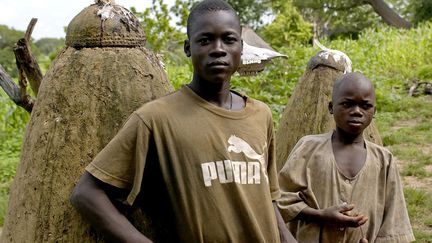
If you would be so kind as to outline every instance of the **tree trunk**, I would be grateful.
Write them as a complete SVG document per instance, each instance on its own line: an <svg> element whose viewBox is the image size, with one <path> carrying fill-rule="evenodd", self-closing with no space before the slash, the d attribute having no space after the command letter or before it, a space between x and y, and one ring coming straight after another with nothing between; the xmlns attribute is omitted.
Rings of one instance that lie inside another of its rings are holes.
<svg viewBox="0 0 432 243"><path fill-rule="evenodd" d="M401 16L388 6L388 4L382 0L367 0L367 3L371 5L375 12L382 17L383 21L389 25L392 26L399 28L407 28L407 29L411 27L411 23L402 18Z"/></svg>
<svg viewBox="0 0 432 243"><path fill-rule="evenodd" d="M295 88L282 115L276 135L276 156L278 164L278 171L282 168L286 161L290 152L299 139L306 135L323 133L332 131L335 126L334 120L328 109L328 104L331 98L334 81L343 74L344 67L331 58L324 60L317 55L311 59L304 74ZM373 122L372 122L364 132L365 138L378 144L382 144L378 131Z"/></svg>

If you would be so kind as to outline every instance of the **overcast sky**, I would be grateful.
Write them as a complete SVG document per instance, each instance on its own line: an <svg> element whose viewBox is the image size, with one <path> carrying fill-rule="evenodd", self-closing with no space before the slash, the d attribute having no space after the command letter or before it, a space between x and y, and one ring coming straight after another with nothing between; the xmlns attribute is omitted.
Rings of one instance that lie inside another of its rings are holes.
<svg viewBox="0 0 432 243"><path fill-rule="evenodd" d="M31 36L37 40L43 37L57 37L55 38L65 37L64 29L74 17L84 8L94 3L94 0L0 0L0 25L6 25L17 30L25 31L32 17L38 18L38 21ZM115 2L129 9L133 5L138 11L142 11L152 4L152 0L116 0ZM175 0L165 0L164 2L169 5Z"/></svg>

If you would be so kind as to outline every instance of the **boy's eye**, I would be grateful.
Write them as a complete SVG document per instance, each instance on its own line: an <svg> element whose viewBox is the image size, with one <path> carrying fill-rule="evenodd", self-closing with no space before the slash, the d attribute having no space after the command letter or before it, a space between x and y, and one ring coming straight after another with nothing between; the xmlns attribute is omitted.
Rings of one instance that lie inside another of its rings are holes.
<svg viewBox="0 0 432 243"><path fill-rule="evenodd" d="M210 41L210 39L208 38L199 38L197 42L201 45L205 45L209 43Z"/></svg>
<svg viewBox="0 0 432 243"><path fill-rule="evenodd" d="M237 38L230 36L229 36L225 38L225 42L228 43L232 44L233 43L237 42Z"/></svg>
<svg viewBox="0 0 432 243"><path fill-rule="evenodd" d="M348 108L352 107L352 103L350 102L344 101L346 102L342 102L341 104L344 108Z"/></svg>
<svg viewBox="0 0 432 243"><path fill-rule="evenodd" d="M366 110L373 108L373 105L368 103L364 104L362 104L362 108Z"/></svg>

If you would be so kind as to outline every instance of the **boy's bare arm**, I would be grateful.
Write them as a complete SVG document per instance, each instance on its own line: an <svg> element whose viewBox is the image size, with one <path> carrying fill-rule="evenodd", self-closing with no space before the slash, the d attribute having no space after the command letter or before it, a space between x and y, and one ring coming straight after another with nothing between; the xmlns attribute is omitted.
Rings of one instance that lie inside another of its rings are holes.
<svg viewBox="0 0 432 243"><path fill-rule="evenodd" d="M73 192L70 200L73 206L90 222L93 227L104 235L106 240L110 242L152 242L152 241L140 233L118 209L113 204L106 191L107 186L87 172L86 171L79 181Z"/></svg>
<svg viewBox="0 0 432 243"><path fill-rule="evenodd" d="M341 204L323 209L320 210L308 207L303 209L297 216L296 219L300 219L306 221L321 223L332 224L345 227L358 227L364 224L369 219L363 215L350 215L352 210L354 209L354 205L345 204Z"/></svg>

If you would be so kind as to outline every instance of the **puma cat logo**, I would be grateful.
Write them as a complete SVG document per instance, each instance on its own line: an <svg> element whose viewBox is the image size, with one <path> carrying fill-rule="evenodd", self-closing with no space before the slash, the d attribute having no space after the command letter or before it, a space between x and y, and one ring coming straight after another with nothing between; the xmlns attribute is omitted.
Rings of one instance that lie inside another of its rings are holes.
<svg viewBox="0 0 432 243"><path fill-rule="evenodd" d="M242 153L248 158L256 161L241 161L221 160L219 161L202 163L201 168L205 187L212 187L212 181L217 180L222 184L228 183L247 184L261 184L261 174L263 175L267 183L268 183L267 167L264 152L267 146L266 142L263 147L263 154L259 154L244 140L232 134L228 140L229 147L228 145L227 151L239 154Z"/></svg>
<svg viewBox="0 0 432 243"><path fill-rule="evenodd" d="M230 152L238 153L242 153L247 157L251 159L257 160L259 161L261 165L261 169L265 177L267 182L268 182L268 177L266 171L267 166L266 166L264 157L264 153L262 154L258 154L247 142L240 138L232 134L228 140L229 145L227 150ZM263 147L263 151L265 151L266 146L267 148L267 143L265 143Z"/></svg>

